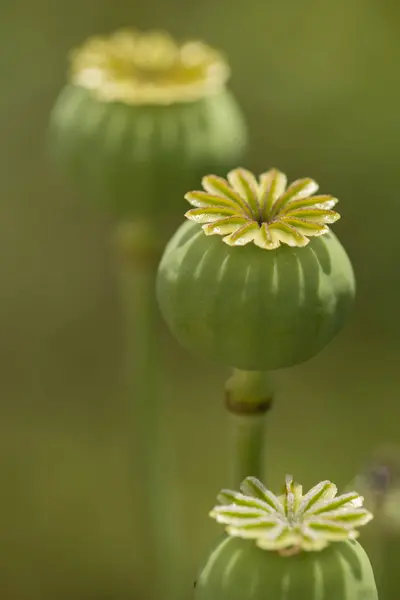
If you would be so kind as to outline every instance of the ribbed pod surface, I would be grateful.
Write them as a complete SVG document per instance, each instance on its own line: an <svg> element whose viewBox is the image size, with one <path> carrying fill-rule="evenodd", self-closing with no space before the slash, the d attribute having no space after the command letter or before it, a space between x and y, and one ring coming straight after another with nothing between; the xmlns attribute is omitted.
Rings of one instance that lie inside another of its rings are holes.
<svg viewBox="0 0 400 600"><path fill-rule="evenodd" d="M209 360L246 370L266 370L284 368L303 362L319 352L341 328L353 303L355 288L354 276L350 261L344 249L333 232L314 239L304 248L282 246L276 250L267 251L250 244L243 247L231 247L223 243L219 236L205 236L200 225L186 221L178 230L166 248L158 273L157 292L161 310L170 328L182 345Z"/></svg>
<svg viewBox="0 0 400 600"><path fill-rule="evenodd" d="M237 538L225 538L211 554L196 583L195 600L378 600L375 582L369 559L359 543L348 541L332 544L322 551L316 552L302 552L294 556L284 557L275 552L261 550L250 540L244 540Z"/></svg>
<svg viewBox="0 0 400 600"><path fill-rule="evenodd" d="M53 110L50 125L50 145L57 159L66 170L97 199L103 199L118 215L168 214L171 209L171 200L182 210L184 193L199 183L201 176L209 170L223 173L240 161L246 144L246 130L240 110L230 93L226 90L197 101L167 106L138 106L115 102L104 102L97 100L93 93L79 86L69 85L64 88Z"/></svg>

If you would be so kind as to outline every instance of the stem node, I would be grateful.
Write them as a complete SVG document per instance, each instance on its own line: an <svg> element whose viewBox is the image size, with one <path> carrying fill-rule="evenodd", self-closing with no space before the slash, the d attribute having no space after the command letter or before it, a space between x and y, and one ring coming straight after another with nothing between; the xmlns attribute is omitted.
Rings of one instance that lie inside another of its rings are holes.
<svg viewBox="0 0 400 600"><path fill-rule="evenodd" d="M263 478L263 452L266 415L272 406L273 400L272 386L268 372L256 371L244 371L235 369L225 385L225 399L226 407L231 418L233 454L232 467L232 483L236 488L248 476L254 476L258 478Z"/></svg>

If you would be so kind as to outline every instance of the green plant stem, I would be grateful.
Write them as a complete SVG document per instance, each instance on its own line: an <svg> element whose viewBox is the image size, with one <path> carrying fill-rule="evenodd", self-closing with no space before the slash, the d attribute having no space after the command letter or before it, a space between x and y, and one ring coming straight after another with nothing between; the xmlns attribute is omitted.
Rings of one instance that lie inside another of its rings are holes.
<svg viewBox="0 0 400 600"><path fill-rule="evenodd" d="M264 436L265 436L266 415L239 415L230 413L232 436L232 444L234 455L231 468L232 471L231 480L235 488L248 476L254 476L260 479L263 475Z"/></svg>
<svg viewBox="0 0 400 600"><path fill-rule="evenodd" d="M130 445L134 447L136 473L133 492L139 502L140 522L143 532L142 539L136 542L147 568L149 591L149 597L167 600L179 600L182 594L179 588L180 545L179 506L177 500L178 484L174 481L175 473L170 432L166 431L163 415L168 400L165 396L166 387L162 360L160 355L159 318L155 295L155 278L159 254L156 240L152 238L152 229L145 223L121 225L117 237L117 263L126 339L126 382Z"/></svg>
<svg viewBox="0 0 400 600"><path fill-rule="evenodd" d="M271 408L273 393L269 373L256 371L243 371L235 369L231 377L226 383L226 404L230 419L232 442L231 485L236 489L246 476L250 476L265 479L264 468L264 447L267 411Z"/></svg>
<svg viewBox="0 0 400 600"><path fill-rule="evenodd" d="M386 498L377 496L372 509L374 515L374 519L361 540L367 551L374 569L374 573L377 584L380 600L397 600L400 581L400 574L398 566L398 559L400 547L400 529L398 523L390 523L385 513L384 502Z"/></svg>
<svg viewBox="0 0 400 600"><path fill-rule="evenodd" d="M393 532L391 533L387 533L381 544L381 563L380 568L376 574L379 597L383 600L398 600L400 577L398 561L400 546L400 534Z"/></svg>

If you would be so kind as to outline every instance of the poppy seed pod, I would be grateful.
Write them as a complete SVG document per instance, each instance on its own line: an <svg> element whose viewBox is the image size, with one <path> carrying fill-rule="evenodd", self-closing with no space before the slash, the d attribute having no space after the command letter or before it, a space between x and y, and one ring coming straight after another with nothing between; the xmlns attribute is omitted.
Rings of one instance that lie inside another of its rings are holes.
<svg viewBox="0 0 400 600"><path fill-rule="evenodd" d="M374 512L375 518L364 539L364 545L368 552L374 567L380 598L387 600L397 600L399 595L400 575L398 561L400 542L400 447L388 443L377 449L350 485L357 485L365 499L365 505Z"/></svg>
<svg viewBox="0 0 400 600"><path fill-rule="evenodd" d="M98 200L103 200L113 213L121 217L147 217L156 213L159 217L171 215L171 200L179 205L180 198L209 169L223 172L234 165L242 155L246 144L246 131L241 111L226 85L230 69L221 55L201 42L189 42L179 46L166 34L158 32L140 33L124 29L108 36L91 38L72 54L68 84L61 93L52 112L50 126L50 146L58 162L79 184Z"/></svg>
<svg viewBox="0 0 400 600"><path fill-rule="evenodd" d="M157 285L158 301L166 322L182 345L209 360L244 370L271 370L293 366L311 358L324 348L343 326L353 303L355 288L353 269L345 250L328 226L340 217L332 208L338 200L328 195L311 195L319 188L312 179L300 179L286 188L286 176L273 168L257 180L248 170L236 169L228 174L227 180L214 176L203 177L204 191L187 193L186 197L195 208L185 213L189 220L180 227L167 245L159 267Z"/></svg>
<svg viewBox="0 0 400 600"><path fill-rule="evenodd" d="M282 496L277 497L268 490L256 479L249 477L241 484L241 493L224 489L218 497L220 504L210 513L216 520L225 525L228 535L214 549L197 579L194 600L378 600L373 572L368 558L362 547L355 539L357 533L354 528L367 523L373 516L362 507L362 500L355 492L336 497L336 487L328 481L320 483L303 496L301 486L294 485L291 478L287 478L285 490Z"/></svg>

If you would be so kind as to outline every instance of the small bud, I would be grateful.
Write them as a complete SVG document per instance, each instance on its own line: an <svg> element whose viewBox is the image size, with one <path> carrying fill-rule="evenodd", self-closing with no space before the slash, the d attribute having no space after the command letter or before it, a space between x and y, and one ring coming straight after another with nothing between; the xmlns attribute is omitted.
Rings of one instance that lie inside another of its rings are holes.
<svg viewBox="0 0 400 600"><path fill-rule="evenodd" d="M352 482L351 486L356 485L365 498L365 505L374 512L375 518L373 524L368 529L363 541L372 562L377 581L380 598L384 600L397 600L399 596L400 578L399 564L400 540L400 447L392 444L386 444L376 450Z"/></svg>
<svg viewBox="0 0 400 600"><path fill-rule="evenodd" d="M353 482L362 492L365 498L365 503L374 513L378 517L379 525L383 534L397 536L400 541L400 447L390 445L386 445L377 449L373 456L358 474Z"/></svg>

